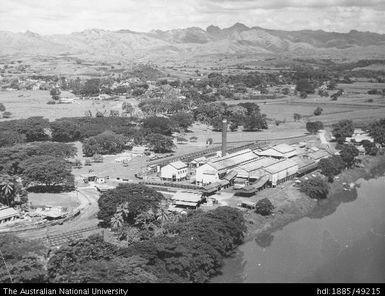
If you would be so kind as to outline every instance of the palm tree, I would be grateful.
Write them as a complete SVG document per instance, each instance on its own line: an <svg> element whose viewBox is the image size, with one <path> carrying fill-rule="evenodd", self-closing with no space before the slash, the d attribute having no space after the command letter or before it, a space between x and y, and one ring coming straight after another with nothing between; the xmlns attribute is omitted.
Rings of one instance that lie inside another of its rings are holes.
<svg viewBox="0 0 385 296"><path fill-rule="evenodd" d="M111 222L110 222L113 229L117 229L123 226L123 216L120 214L117 213L111 218Z"/></svg>
<svg viewBox="0 0 385 296"><path fill-rule="evenodd" d="M15 185L11 180L7 178L3 178L2 182L0 184L0 202L6 205L10 206L14 202L15 194Z"/></svg>

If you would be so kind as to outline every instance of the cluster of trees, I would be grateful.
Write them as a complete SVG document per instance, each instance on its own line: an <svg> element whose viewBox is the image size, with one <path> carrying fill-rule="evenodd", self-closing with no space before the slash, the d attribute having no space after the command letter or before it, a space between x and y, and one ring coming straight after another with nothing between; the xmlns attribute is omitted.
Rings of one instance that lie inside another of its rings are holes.
<svg viewBox="0 0 385 296"><path fill-rule="evenodd" d="M334 155L328 158L320 160L318 167L321 169L321 173L327 177L329 182L333 182L335 176L341 173L343 169L347 168L351 168L356 162L356 158L359 154L358 149L354 145L348 144L344 144L339 147L340 148L339 155ZM373 150L372 145L368 145L366 149L373 155ZM377 150L374 152L377 153Z"/></svg>
<svg viewBox="0 0 385 296"><path fill-rule="evenodd" d="M306 123L306 128L308 132L312 134L316 134L318 131L323 129L324 127L323 123L321 121L317 121L313 122L310 121Z"/></svg>
<svg viewBox="0 0 385 296"><path fill-rule="evenodd" d="M0 283L38 283L45 282L47 273L45 267L45 262L47 255L47 251L44 245L39 241L28 241L11 234L4 234L0 236L0 249L3 257L0 264Z"/></svg>
<svg viewBox="0 0 385 296"><path fill-rule="evenodd" d="M0 147L9 146L19 143L39 141L45 141L49 139L49 136L47 132L47 128L49 128L49 120L42 117L29 117L31 118L16 120L4 121L0 123Z"/></svg>
<svg viewBox="0 0 385 296"><path fill-rule="evenodd" d="M247 131L252 131L256 130L267 129L268 127L266 119L266 115L262 114L258 105L254 103L241 103L237 105L228 105L224 103L213 103L201 106L194 110L195 119L201 122L212 126L214 130L222 130L222 122L223 118L227 118L230 125L230 130L233 131L237 130L239 126L243 126L243 129Z"/></svg>
<svg viewBox="0 0 385 296"><path fill-rule="evenodd" d="M71 190L74 185L74 178L71 172L71 165L68 159L75 156L76 152L76 148L69 144L46 142L33 142L35 143L20 144L10 147L6 147L0 148L0 173L3 179L11 180L19 177L22 179L24 187L33 187L44 186L49 191L61 189L66 190ZM14 187L16 182L12 182Z"/></svg>
<svg viewBox="0 0 385 296"><path fill-rule="evenodd" d="M96 154L104 155L107 154L116 154L121 152L127 147L127 143L128 139L124 136L115 133L110 131L106 131L101 134L91 137L87 139L83 142L83 152L85 156L93 156Z"/></svg>
<svg viewBox="0 0 385 296"><path fill-rule="evenodd" d="M93 237L68 245L55 252L48 262L48 277L51 282L128 282L132 283L151 282L206 282L209 278L218 273L224 257L229 256L236 246L242 243L245 229L244 222L242 215L238 210L227 207L221 207L208 212L196 211L191 213L183 220L171 225L167 235L154 236L145 240L135 242L126 247L120 249L103 241L100 237Z"/></svg>
<svg viewBox="0 0 385 296"><path fill-rule="evenodd" d="M329 186L328 184L323 178L319 177L314 177L316 178L311 178L307 180L302 181L300 184L300 191L303 192L310 197L310 198L319 200L322 199L326 199L329 192Z"/></svg>
<svg viewBox="0 0 385 296"><path fill-rule="evenodd" d="M354 131L354 126L352 121L350 120L342 120L337 123L332 125L332 134L335 138L336 140L339 144L343 144L345 141L347 137L351 137L353 135Z"/></svg>

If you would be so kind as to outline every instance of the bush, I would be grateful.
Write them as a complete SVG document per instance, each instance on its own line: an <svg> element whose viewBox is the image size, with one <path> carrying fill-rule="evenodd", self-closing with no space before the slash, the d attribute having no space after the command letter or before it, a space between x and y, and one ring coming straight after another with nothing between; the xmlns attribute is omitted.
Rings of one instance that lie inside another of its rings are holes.
<svg viewBox="0 0 385 296"><path fill-rule="evenodd" d="M317 107L314 111L313 114L316 116L318 116L322 114L323 109L321 107Z"/></svg>
<svg viewBox="0 0 385 296"><path fill-rule="evenodd" d="M256 213L262 215L262 216L266 216L271 215L272 211L273 211L274 207L270 200L266 198L263 199L258 201L256 205Z"/></svg>
<svg viewBox="0 0 385 296"><path fill-rule="evenodd" d="M53 100L51 100L46 103L49 105L53 105L57 103Z"/></svg>

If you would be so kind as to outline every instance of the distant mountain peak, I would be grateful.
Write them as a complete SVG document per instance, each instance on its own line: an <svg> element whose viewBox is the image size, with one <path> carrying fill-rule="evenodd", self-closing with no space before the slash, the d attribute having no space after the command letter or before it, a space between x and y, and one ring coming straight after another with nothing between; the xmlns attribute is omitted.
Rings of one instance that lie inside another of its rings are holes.
<svg viewBox="0 0 385 296"><path fill-rule="evenodd" d="M228 30L235 31L244 31L249 30L251 29L247 26L241 23L238 22L232 26L228 28Z"/></svg>
<svg viewBox="0 0 385 296"><path fill-rule="evenodd" d="M24 34L25 35L29 37L40 38L41 36L37 33L27 30Z"/></svg>

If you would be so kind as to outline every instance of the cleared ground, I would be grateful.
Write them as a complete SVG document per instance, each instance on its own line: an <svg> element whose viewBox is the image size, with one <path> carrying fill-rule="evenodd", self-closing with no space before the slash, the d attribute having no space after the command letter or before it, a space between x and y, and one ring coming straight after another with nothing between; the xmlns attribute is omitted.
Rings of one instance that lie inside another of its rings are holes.
<svg viewBox="0 0 385 296"><path fill-rule="evenodd" d="M28 200L33 207L42 207L46 206L57 207L59 206L65 208L69 211L79 206L80 204L75 192L68 193L28 193Z"/></svg>

